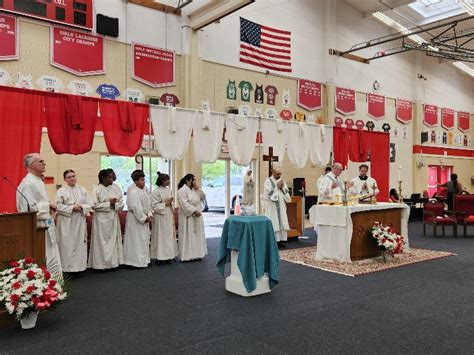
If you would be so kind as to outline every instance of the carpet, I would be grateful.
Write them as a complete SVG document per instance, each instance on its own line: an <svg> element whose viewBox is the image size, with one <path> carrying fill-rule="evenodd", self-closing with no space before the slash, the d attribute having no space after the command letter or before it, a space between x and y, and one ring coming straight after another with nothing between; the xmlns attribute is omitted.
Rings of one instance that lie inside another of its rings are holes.
<svg viewBox="0 0 474 355"><path fill-rule="evenodd" d="M354 277L395 268L403 266L456 255L456 254L449 252L412 248L400 254L395 255L392 260L383 261L382 257L355 261L351 263L343 263L335 261L321 260L316 259L316 246L296 249L279 251L281 260L314 268L326 271Z"/></svg>

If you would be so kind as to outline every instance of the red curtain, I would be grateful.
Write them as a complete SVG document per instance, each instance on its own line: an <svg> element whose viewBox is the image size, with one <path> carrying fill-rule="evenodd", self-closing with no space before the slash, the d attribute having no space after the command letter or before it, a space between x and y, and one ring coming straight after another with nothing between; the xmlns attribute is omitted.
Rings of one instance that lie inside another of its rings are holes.
<svg viewBox="0 0 474 355"><path fill-rule="evenodd" d="M97 111L98 103L97 99L81 96L51 93L44 93L45 97L45 104L46 124L48 131L48 136L53 149L56 154L72 154L77 155L89 152L92 148L97 119Z"/></svg>
<svg viewBox="0 0 474 355"><path fill-rule="evenodd" d="M340 163L345 168L347 167L349 150L349 139L350 133L346 128L334 127L333 130L333 145L334 161Z"/></svg>
<svg viewBox="0 0 474 355"><path fill-rule="evenodd" d="M390 140L389 133L381 132L366 132L368 135L368 141L371 154L371 176L377 181L379 192L376 200L383 202L388 202L389 196L389 171L390 165L389 160Z"/></svg>
<svg viewBox="0 0 474 355"><path fill-rule="evenodd" d="M147 119L149 115L149 106L144 104L110 100L100 100L99 105L100 116L107 148L110 154L125 156L134 156L140 148L142 143L144 131L147 126Z"/></svg>
<svg viewBox="0 0 474 355"><path fill-rule="evenodd" d="M5 176L17 187L26 173L23 162L23 158L26 154L40 151L42 125L44 116L43 111L43 97L42 93L34 90L11 88L12 87L0 87L0 150L2 154L0 161L0 175L1 179L0 186L0 213L5 212L16 212L16 198L15 189L4 180Z"/></svg>

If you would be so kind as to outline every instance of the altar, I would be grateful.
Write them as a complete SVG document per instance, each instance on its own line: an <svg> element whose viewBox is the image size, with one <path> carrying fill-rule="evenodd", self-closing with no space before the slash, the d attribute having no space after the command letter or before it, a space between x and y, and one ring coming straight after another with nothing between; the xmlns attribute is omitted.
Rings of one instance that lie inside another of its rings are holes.
<svg viewBox="0 0 474 355"><path fill-rule="evenodd" d="M318 235L316 258L320 260L334 260L342 262L348 262L377 256L380 252L375 240L370 236L370 229L376 221L393 226L406 240L405 249L409 249L408 226L408 221L410 209L406 204L400 203L377 203L376 205L360 204L351 206L333 205L316 205L312 206L309 212L311 221Z"/></svg>

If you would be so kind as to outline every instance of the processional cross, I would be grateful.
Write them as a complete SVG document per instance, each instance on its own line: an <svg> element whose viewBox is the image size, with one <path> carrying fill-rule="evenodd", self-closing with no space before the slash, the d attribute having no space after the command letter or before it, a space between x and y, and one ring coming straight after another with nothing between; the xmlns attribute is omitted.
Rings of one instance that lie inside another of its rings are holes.
<svg viewBox="0 0 474 355"><path fill-rule="evenodd" d="M273 153L273 147L270 146L269 149L269 154L267 155L263 155L263 161L268 161L269 163L269 177L272 176L273 164L273 162L278 162L278 156L274 156Z"/></svg>

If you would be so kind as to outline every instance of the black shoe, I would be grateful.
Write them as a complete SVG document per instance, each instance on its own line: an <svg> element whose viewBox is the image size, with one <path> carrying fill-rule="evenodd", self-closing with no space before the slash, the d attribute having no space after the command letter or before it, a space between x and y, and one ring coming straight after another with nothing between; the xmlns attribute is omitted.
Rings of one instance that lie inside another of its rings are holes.
<svg viewBox="0 0 474 355"><path fill-rule="evenodd" d="M277 242L278 248L279 249L286 248L286 242Z"/></svg>

